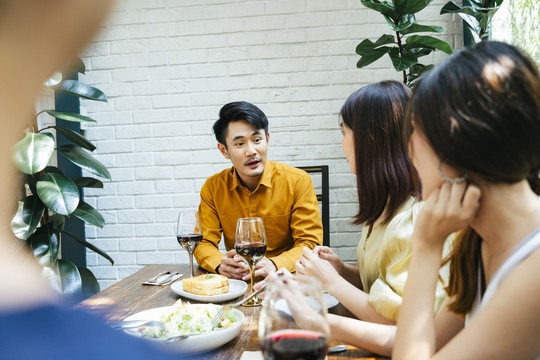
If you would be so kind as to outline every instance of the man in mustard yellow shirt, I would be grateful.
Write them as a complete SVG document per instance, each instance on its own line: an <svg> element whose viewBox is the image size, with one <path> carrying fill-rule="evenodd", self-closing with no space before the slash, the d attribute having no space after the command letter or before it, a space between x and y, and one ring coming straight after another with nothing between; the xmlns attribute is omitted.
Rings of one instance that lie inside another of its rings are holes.
<svg viewBox="0 0 540 360"><path fill-rule="evenodd" d="M267 237L267 255L256 264L255 276L266 276L271 272L283 267L292 272L295 268L295 263L302 254L302 249L307 246L311 249L322 244L323 230L319 207L311 178L307 173L291 166L267 160L269 134L267 117L259 108L252 104L243 101L230 103L223 106L213 128L218 144L218 148L225 158L231 160L233 166L208 178L200 192L201 200L199 208L203 230L203 241L195 250L194 254L199 265L208 271L219 273L233 279L249 279L249 268L237 254L234 248L237 219L244 217L262 217ZM217 248L223 234L227 253L223 254Z"/></svg>

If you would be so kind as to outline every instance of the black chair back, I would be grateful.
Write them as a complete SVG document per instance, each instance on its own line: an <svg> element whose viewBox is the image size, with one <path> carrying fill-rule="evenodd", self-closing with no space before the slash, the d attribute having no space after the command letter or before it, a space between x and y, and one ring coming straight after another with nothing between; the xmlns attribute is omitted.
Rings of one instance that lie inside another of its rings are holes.
<svg viewBox="0 0 540 360"><path fill-rule="evenodd" d="M297 168L301 169L305 171L310 174L321 174L321 191L318 193L316 188L316 193L318 201L321 202L321 214L323 226L323 246L330 246L330 235L329 212L329 184L328 165L322 165L318 166L298 166Z"/></svg>

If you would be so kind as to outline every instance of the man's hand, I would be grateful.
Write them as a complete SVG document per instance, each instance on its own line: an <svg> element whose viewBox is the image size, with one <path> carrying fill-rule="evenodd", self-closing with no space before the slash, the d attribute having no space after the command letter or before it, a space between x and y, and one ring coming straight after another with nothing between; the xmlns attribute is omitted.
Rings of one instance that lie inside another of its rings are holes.
<svg viewBox="0 0 540 360"><path fill-rule="evenodd" d="M271 273L277 271L277 268L274 263L267 258L265 257L264 257L259 260L255 266L254 272L254 276L257 277L261 277L265 278ZM245 281L250 280L250 276L249 271L248 271L247 275L243 277L244 282Z"/></svg>
<svg viewBox="0 0 540 360"><path fill-rule="evenodd" d="M235 249L230 249L224 256L221 260L221 264L218 268L218 273L232 279L242 280L246 275L249 280L249 267L237 254Z"/></svg>

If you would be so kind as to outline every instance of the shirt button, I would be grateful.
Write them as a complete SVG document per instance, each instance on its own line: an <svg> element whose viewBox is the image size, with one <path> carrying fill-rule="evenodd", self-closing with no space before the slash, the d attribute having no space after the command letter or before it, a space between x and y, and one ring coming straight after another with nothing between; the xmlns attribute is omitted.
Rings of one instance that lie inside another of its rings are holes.
<svg viewBox="0 0 540 360"><path fill-rule="evenodd" d="M253 199L255 197L252 195L251 194L250 199Z"/></svg>

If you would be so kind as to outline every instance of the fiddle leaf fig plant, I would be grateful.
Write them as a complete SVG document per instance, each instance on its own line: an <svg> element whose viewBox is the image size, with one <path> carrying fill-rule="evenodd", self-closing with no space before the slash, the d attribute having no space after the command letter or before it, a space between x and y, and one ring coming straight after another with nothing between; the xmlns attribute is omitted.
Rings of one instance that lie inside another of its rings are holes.
<svg viewBox="0 0 540 360"><path fill-rule="evenodd" d="M362 68L378 60L387 53L395 69L403 74L403 82L410 86L425 72L432 68L433 64L427 65L420 63L420 58L429 54L433 51L439 50L451 55L453 51L449 44L437 38L427 35L419 35L419 33L444 33L444 29L439 26L422 25L417 23L415 14L427 7L434 0L394 0L390 2L377 0L361 0L363 5L379 13L384 17L392 32L391 34L383 34L374 42L368 39L363 40L356 48L356 53L361 56L356 68Z"/></svg>
<svg viewBox="0 0 540 360"><path fill-rule="evenodd" d="M99 254L114 264L113 259L102 250L83 239L64 230L66 218L74 216L94 226L103 227L105 222L101 214L90 205L82 201L81 188L103 188L103 183L96 178L90 177L68 178L58 167L50 165L55 152L89 173L101 178L112 179L106 167L89 153L97 148L82 135L64 126L49 126L38 129L38 117L46 113L60 120L83 123L95 123L95 119L75 113L52 110L44 110L36 114L32 127L14 147L13 161L24 177L23 185L17 211L11 224L15 236L24 241L30 248L35 258L43 267L43 273L53 287L65 296L74 296L89 295L99 291L99 286L95 277L88 269L76 266L73 262L61 257L61 242L66 241L76 241ZM65 80L53 85L47 85L55 90L89 100L107 102L107 97L102 91L78 80ZM62 134L71 144L58 146L56 135ZM84 73L84 64L79 60L78 72Z"/></svg>
<svg viewBox="0 0 540 360"><path fill-rule="evenodd" d="M474 42L477 43L488 38L491 21L503 2L503 0L468 0L468 5L459 5L452 1L448 2L441 10L440 14L457 13L464 20L467 25L467 29Z"/></svg>

